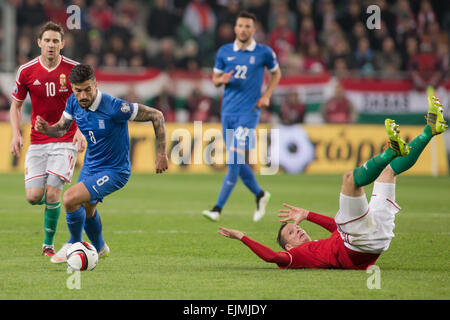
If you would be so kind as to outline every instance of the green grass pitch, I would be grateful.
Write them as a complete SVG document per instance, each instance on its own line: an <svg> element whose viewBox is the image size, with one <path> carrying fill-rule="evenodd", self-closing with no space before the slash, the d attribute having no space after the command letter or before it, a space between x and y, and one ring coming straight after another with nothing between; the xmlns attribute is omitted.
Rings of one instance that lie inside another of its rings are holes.
<svg viewBox="0 0 450 320"><path fill-rule="evenodd" d="M337 210L341 179L339 175L258 176L261 186L273 194L266 216L258 223L251 222L255 205L254 198L241 182L238 183L225 208L220 222L210 222L201 216L201 210L213 207L223 179L223 174L205 175L169 174L157 175L133 174L125 188L107 197L98 208L102 218L104 237L111 249L110 257L100 261L95 270L79 274L79 289L68 289L67 282L71 274L67 273L65 264L56 265L49 262L49 258L41 256L43 206L30 206L25 199L22 174L0 174L0 299L106 299L231 300L374 299L450 299L449 267L450 219L450 178L400 176L397 182L397 202L402 208L396 219L395 237L389 250L380 257L376 264L380 269L380 289L368 289L367 282L371 275L364 271L342 270L279 270L276 265L263 262L239 241L227 239L217 234L218 225L242 230L251 237L279 251L275 238L279 224L276 214L283 201L334 217ZM62 212L56 237L56 250L67 240L69 235L65 221L65 213ZM328 232L308 222L301 224L314 239L328 237ZM365 192L370 195L370 185Z"/></svg>

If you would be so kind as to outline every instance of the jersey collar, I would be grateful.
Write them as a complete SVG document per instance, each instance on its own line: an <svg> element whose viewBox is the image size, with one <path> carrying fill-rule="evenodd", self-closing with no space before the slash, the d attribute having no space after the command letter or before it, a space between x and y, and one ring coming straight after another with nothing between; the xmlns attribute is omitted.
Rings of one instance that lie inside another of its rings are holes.
<svg viewBox="0 0 450 320"><path fill-rule="evenodd" d="M251 42L243 51L254 51L256 47L256 42L253 38ZM236 39L233 44L233 51L236 51L234 52L241 50L238 44Z"/></svg>
<svg viewBox="0 0 450 320"><path fill-rule="evenodd" d="M60 64L62 60L62 55L59 55L59 60L57 64L52 68L47 68L44 64L41 58L41 56L38 57L39 63L43 69L44 68L47 72L50 72L54 70L59 67Z"/></svg>
<svg viewBox="0 0 450 320"><path fill-rule="evenodd" d="M97 94L96 98L92 104L88 109L93 112L97 110L102 98L102 94L100 90L98 88L97 90Z"/></svg>

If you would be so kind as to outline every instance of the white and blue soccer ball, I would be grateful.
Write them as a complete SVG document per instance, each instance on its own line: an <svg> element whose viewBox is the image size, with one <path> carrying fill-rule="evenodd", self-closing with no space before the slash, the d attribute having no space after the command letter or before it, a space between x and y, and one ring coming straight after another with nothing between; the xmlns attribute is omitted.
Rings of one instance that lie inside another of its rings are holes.
<svg viewBox="0 0 450 320"><path fill-rule="evenodd" d="M94 246L89 243L85 242L77 242L71 245L67 251L66 258L67 256L67 263L69 267L73 270L78 271L85 271L93 270L96 266L98 262L98 253Z"/></svg>

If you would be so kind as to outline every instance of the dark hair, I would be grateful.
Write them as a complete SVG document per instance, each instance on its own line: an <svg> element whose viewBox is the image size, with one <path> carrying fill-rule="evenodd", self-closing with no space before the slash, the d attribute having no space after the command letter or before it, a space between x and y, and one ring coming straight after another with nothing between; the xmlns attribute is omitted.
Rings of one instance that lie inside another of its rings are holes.
<svg viewBox="0 0 450 320"><path fill-rule="evenodd" d="M284 228L285 226L286 228L287 223L283 223L280 228L277 237L277 241L280 246L285 250L286 250L286 247L285 247L287 243L283 236L282 238L282 236L281 233Z"/></svg>
<svg viewBox="0 0 450 320"><path fill-rule="evenodd" d="M38 38L41 39L45 31L54 31L60 33L62 41L64 38L64 30L62 26L52 21L50 21L41 26L41 27L39 30L39 34Z"/></svg>
<svg viewBox="0 0 450 320"><path fill-rule="evenodd" d="M86 64L80 64L73 67L69 75L69 79L71 83L75 84L82 83L88 80L95 80L95 74L93 69L90 65Z"/></svg>
<svg viewBox="0 0 450 320"><path fill-rule="evenodd" d="M256 15L247 11L242 11L238 14L237 19L240 18L247 18L252 19L255 24L257 20L256 17Z"/></svg>

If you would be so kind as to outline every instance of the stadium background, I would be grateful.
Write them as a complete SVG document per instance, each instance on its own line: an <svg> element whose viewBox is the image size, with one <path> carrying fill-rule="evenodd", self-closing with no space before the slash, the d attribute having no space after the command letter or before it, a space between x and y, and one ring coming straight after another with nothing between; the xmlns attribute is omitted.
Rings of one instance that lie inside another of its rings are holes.
<svg viewBox="0 0 450 320"><path fill-rule="evenodd" d="M169 133L181 128L191 131L193 121L202 121L204 128L219 129L221 89L215 88L210 80L216 50L223 44L234 40L233 23L238 12L243 9L255 13L258 18L256 41L272 46L278 55L283 77L273 96L271 107L261 113L261 128L276 128L281 130L276 152L280 154L280 166L283 172L340 173L362 163L381 149L384 143L382 123L385 117L394 117L409 140L421 130L426 109L425 90L429 85L434 87L446 106L450 101L449 52L450 11L447 2L422 0L362 1L303 0L277 1L255 0L182 1L170 0L143 1L101 0L83 1L44 0L4 0L1 7L0 46L0 110L2 141L0 145L3 154L9 154L10 129L7 121L16 68L39 54L39 49L35 42L38 25L50 19L67 28L67 7L73 4L81 9L80 29L66 30L64 56L95 66L101 90L123 98L157 107L165 114ZM427 146L424 156L409 174L448 175L449 133ZM141 124L131 124L133 170L141 172L153 172L153 152L149 146L153 136L152 130ZM222 170L224 166L172 164L170 172L211 172ZM366 12L367 6L376 4L381 10L380 29L370 30L366 24L370 14ZM23 171L23 156L18 159L2 156L0 172ZM28 100L25 106L23 131L27 133L31 106ZM345 113L333 113L334 106L344 107ZM202 150L211 142L192 136L202 142ZM179 142L172 138L169 144L172 149ZM83 164L81 154L77 166Z"/></svg>

